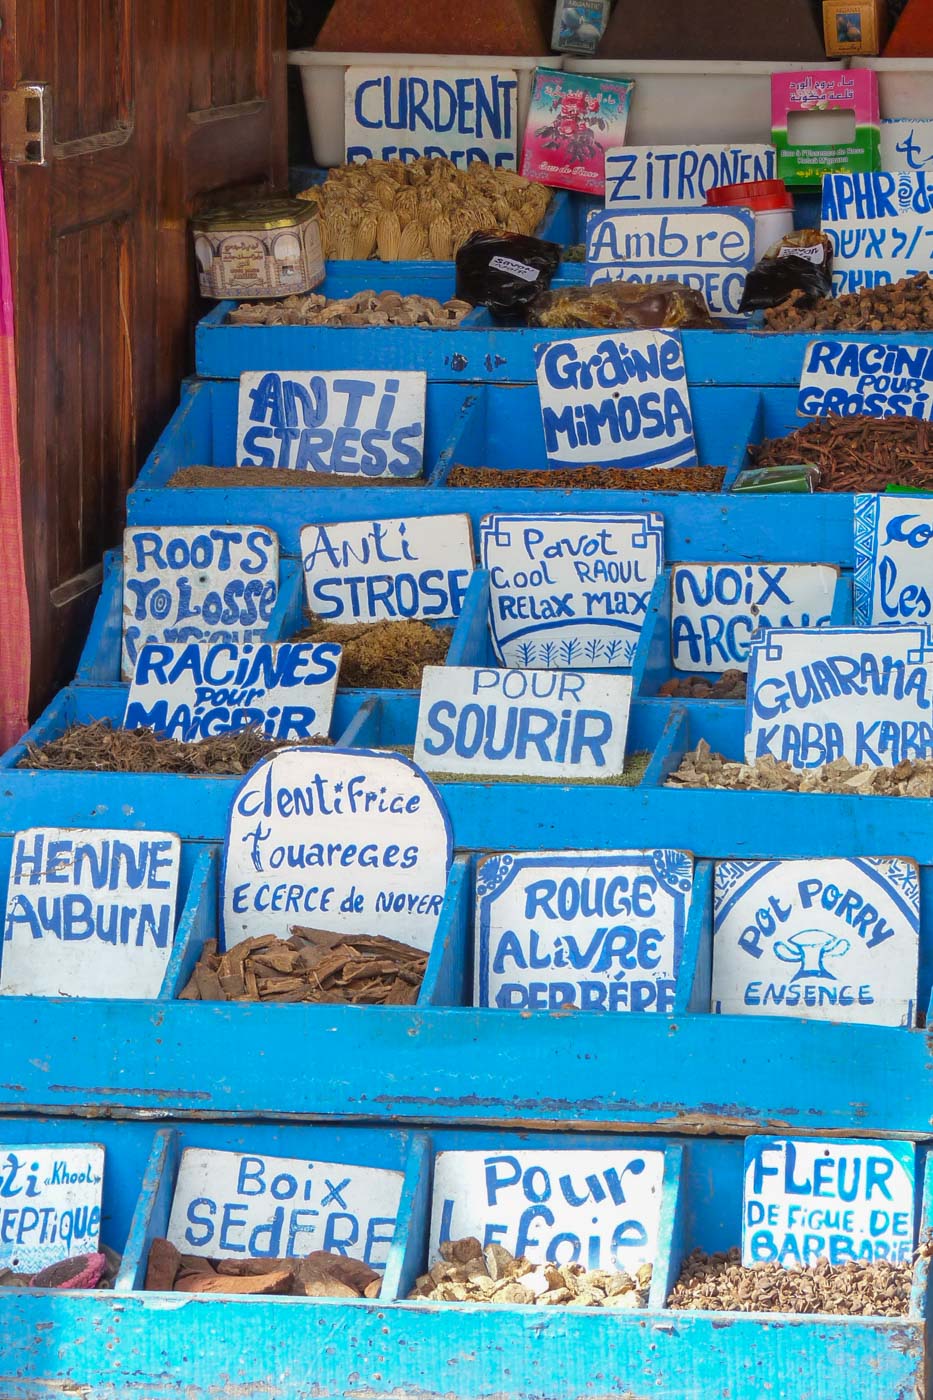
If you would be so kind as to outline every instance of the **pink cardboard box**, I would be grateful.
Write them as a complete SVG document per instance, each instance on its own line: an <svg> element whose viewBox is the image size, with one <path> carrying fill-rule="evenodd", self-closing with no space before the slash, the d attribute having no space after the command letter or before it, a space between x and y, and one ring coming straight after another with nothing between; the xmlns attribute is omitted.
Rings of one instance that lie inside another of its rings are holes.
<svg viewBox="0 0 933 1400"><path fill-rule="evenodd" d="M526 177L549 186L564 188L602 197L605 191L605 152L624 143L627 116L634 83L629 80L604 79L542 68L536 70L529 114L524 135L520 171Z"/></svg>

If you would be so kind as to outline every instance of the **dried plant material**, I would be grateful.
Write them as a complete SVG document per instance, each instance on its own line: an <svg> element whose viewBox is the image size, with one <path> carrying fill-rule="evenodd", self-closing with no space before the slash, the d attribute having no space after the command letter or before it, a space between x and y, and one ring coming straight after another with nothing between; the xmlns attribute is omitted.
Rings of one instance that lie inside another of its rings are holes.
<svg viewBox="0 0 933 1400"><path fill-rule="evenodd" d="M912 1272L910 1262L851 1262L833 1266L823 1259L812 1267L787 1270L775 1262L743 1267L738 1247L725 1252L710 1255L699 1249L689 1255L668 1300L669 1308L798 1314L823 1314L849 1316L904 1316L908 1311Z"/></svg>
<svg viewBox="0 0 933 1400"><path fill-rule="evenodd" d="M516 1258L500 1244L491 1244L484 1249L475 1237L443 1242L440 1247L442 1259L418 1279L409 1299L474 1303L633 1309L647 1306L652 1272L650 1264L640 1267L634 1277L624 1272L585 1269L581 1264L533 1264L524 1257Z"/></svg>
<svg viewBox="0 0 933 1400"><path fill-rule="evenodd" d="M168 1240L157 1238L151 1243L144 1287L146 1291L173 1291L203 1294L315 1297L378 1298L381 1287L381 1275L361 1261L317 1250L301 1258L223 1259L219 1260L181 1254Z"/></svg>
<svg viewBox="0 0 933 1400"><path fill-rule="evenodd" d="M371 623L342 624L325 622L312 617L307 628L290 639L337 642L342 648L340 686L383 689L420 689L424 666L443 664L453 635L452 627L433 627L420 620L388 620Z"/></svg>
<svg viewBox="0 0 933 1400"><path fill-rule="evenodd" d="M446 483L451 487L593 489L690 492L721 492L726 469L716 467L627 469L594 465L562 469L501 469L455 465L450 470Z"/></svg>
<svg viewBox="0 0 933 1400"><path fill-rule="evenodd" d="M76 1256L56 1262L35 1273L18 1273L8 1268L0 1268L0 1287L53 1289L58 1290L106 1290L112 1288L122 1262L122 1256L107 1246L102 1244L98 1252Z"/></svg>
<svg viewBox="0 0 933 1400"><path fill-rule="evenodd" d="M702 293L672 279L645 285L625 282L609 282L588 286L577 285L550 289L541 293L530 306L529 324L550 328L677 329L693 328L716 329Z"/></svg>
<svg viewBox="0 0 933 1400"><path fill-rule="evenodd" d="M353 258L360 260L368 259L372 254L376 246L378 224L376 219L370 215L362 219L356 230L354 244Z"/></svg>
<svg viewBox="0 0 933 1400"><path fill-rule="evenodd" d="M377 249L379 258L384 261L394 260L398 258L402 231L398 216L393 212L387 211L379 218L377 230Z"/></svg>
<svg viewBox="0 0 933 1400"><path fill-rule="evenodd" d="M674 677L662 684L658 692L660 696L694 699L724 699L745 700L747 691L747 677L745 673L736 669L728 669L713 681L702 675L691 675Z"/></svg>
<svg viewBox="0 0 933 1400"><path fill-rule="evenodd" d="M189 743L170 738L160 738L151 727L129 730L113 726L108 719L70 726L60 737L42 744L27 743L26 753L16 766L21 768L99 772L150 772L196 775L242 775L269 753L297 742L303 745L326 746L334 742L328 737L318 735L297 741L271 740L254 729L211 737Z"/></svg>
<svg viewBox="0 0 933 1400"><path fill-rule="evenodd" d="M398 244L397 257L401 260L425 260L428 255L428 240L425 228L418 222L412 221L402 230Z"/></svg>
<svg viewBox="0 0 933 1400"><path fill-rule="evenodd" d="M767 328L774 331L789 332L818 330L927 332L933 329L933 280L926 271L892 284L862 289L857 292L810 302L805 292L796 288L781 305L765 310L764 317Z"/></svg>
<svg viewBox="0 0 933 1400"><path fill-rule="evenodd" d="M752 764L728 759L712 750L707 742L701 739L695 749L686 753L677 770L668 777L666 786L699 789L721 789L862 795L921 797L933 797L933 760L904 760L894 768L852 764L844 757L815 769L799 770L782 761L767 756Z"/></svg>
<svg viewBox="0 0 933 1400"><path fill-rule="evenodd" d="M366 488L373 485L373 478L272 467L191 466L177 469L166 484L172 488L206 488L261 487L310 488L322 490ZM401 486L408 488L424 488L424 478L379 478L379 491L386 491Z"/></svg>
<svg viewBox="0 0 933 1400"><path fill-rule="evenodd" d="M864 415L845 417L830 415L812 420L785 437L765 440L750 452L753 464L762 467L815 463L820 470L819 492L881 492L890 484L933 490L933 423L906 417L877 418Z"/></svg>
<svg viewBox="0 0 933 1400"><path fill-rule="evenodd" d="M452 246L452 238L450 222L446 215L439 215L430 226L429 235L430 250L432 258L439 260L449 260L453 257Z"/></svg>

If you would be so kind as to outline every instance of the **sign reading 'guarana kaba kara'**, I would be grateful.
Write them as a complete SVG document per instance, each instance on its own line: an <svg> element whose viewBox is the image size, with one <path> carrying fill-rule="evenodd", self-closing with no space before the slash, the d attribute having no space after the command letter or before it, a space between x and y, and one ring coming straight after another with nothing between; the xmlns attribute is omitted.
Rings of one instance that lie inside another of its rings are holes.
<svg viewBox="0 0 933 1400"><path fill-rule="evenodd" d="M342 650L338 644L329 642L265 642L254 644L148 644L139 651L123 723L126 728L150 727L163 736L190 742L215 735L257 729L271 738L294 740L329 734Z"/></svg>
<svg viewBox="0 0 933 1400"><path fill-rule="evenodd" d="M692 417L681 340L675 332L638 330L535 345L536 369L546 451L552 467L594 464L635 468L690 466L697 464Z"/></svg>
<svg viewBox="0 0 933 1400"><path fill-rule="evenodd" d="M180 838L167 832L46 828L34 828L16 833L13 838L0 967L0 994L61 997L154 998L159 994L173 945L180 860Z"/></svg>
<svg viewBox="0 0 933 1400"><path fill-rule="evenodd" d="M428 1261L437 1262L442 1242L473 1236L484 1246L495 1243L534 1263L581 1264L584 1268L633 1271L655 1260L663 1192L665 1152L657 1150L585 1150L524 1149L501 1151L441 1151L436 1158Z"/></svg>
<svg viewBox="0 0 933 1400"><path fill-rule="evenodd" d="M914 1185L916 1152L913 1143L859 1141L848 1139L788 1139L752 1135L746 1139L743 1200L742 1261L746 1266L773 1261L788 1269L811 1266L824 1259L834 1266L855 1262L909 1262L914 1250Z"/></svg>
<svg viewBox="0 0 933 1400"><path fill-rule="evenodd" d="M576 779L612 778L622 775L632 688L632 676L573 672L439 666L424 667L415 743L415 760L431 773Z"/></svg>
<svg viewBox="0 0 933 1400"><path fill-rule="evenodd" d="M768 632L751 642L745 724L745 758L750 763L769 755L799 769L816 768L843 756L853 764L877 767L896 766L900 761L933 758L933 716L931 712L933 632L925 626L861 628L841 627Z"/></svg>
<svg viewBox="0 0 933 1400"><path fill-rule="evenodd" d="M775 147L761 144L705 144L701 145L626 146L607 150L605 161L606 185L605 208L614 211L642 208L676 207L680 209L705 207L707 190L718 186L773 179L775 172Z"/></svg>
<svg viewBox="0 0 933 1400"><path fill-rule="evenodd" d="M506 169L515 167L517 142L517 75L514 69L473 65L447 69L422 66L403 68L389 64L377 67L349 66L345 71L345 134L347 163L372 159L412 161L422 157L445 157L464 170L475 160Z"/></svg>
<svg viewBox="0 0 933 1400"><path fill-rule="evenodd" d="M404 619L451 620L458 618L474 567L471 523L468 515L444 515L385 520L369 520L307 525L301 532L301 551L308 607L315 616L326 621L361 622Z"/></svg>
<svg viewBox="0 0 933 1400"><path fill-rule="evenodd" d="M482 519L480 548L483 566L490 574L489 630L496 657L505 665L518 667L606 669L631 666L654 582L663 565L663 518L658 512L588 514L489 515Z"/></svg>
<svg viewBox="0 0 933 1400"><path fill-rule="evenodd" d="M342 1163L187 1147L181 1155L166 1237L183 1253L211 1258L300 1258L319 1250L359 1259L378 1270L383 1270L394 1232L403 1179L401 1171Z"/></svg>
<svg viewBox="0 0 933 1400"><path fill-rule="evenodd" d="M284 468L307 472L381 478L410 478L422 474L427 374L422 371L317 370L313 371L250 371L240 375L237 428L237 465Z"/></svg>
<svg viewBox="0 0 933 1400"><path fill-rule="evenodd" d="M933 417L933 347L926 345L909 346L873 341L856 341L825 338L810 343L806 348L796 410L803 417L870 415L875 417L904 416L930 421Z"/></svg>
<svg viewBox="0 0 933 1400"><path fill-rule="evenodd" d="M195 526L133 527L124 531L124 564L122 676L130 680L140 648L147 642L183 643L188 642L258 642L265 636L278 596L278 538L270 529L247 525Z"/></svg>
<svg viewBox="0 0 933 1400"><path fill-rule="evenodd" d="M891 283L920 272L929 272L933 264L933 167L922 171L885 171L827 175L823 178L821 227L834 245L833 290L836 295Z"/></svg>
<svg viewBox="0 0 933 1400"><path fill-rule="evenodd" d="M225 948L262 933L286 937L291 925L309 925L330 931L363 934L379 933L421 949L430 949L438 921L452 858L452 829L439 793L423 772L405 757L356 750L296 747L282 750L257 764L242 781L231 804L224 854L222 903Z"/></svg>
<svg viewBox="0 0 933 1400"><path fill-rule="evenodd" d="M5 1144L0 1149L0 1200L2 1204L2 1229L0 1233L0 1269L10 1269L17 1273L34 1273L60 1261L98 1251L105 1149L98 1143L70 1143L57 1145Z"/></svg>
<svg viewBox="0 0 933 1400"><path fill-rule="evenodd" d="M854 618L860 626L928 623L933 609L933 498L892 493L888 494L859 494L855 499Z"/></svg>
<svg viewBox="0 0 933 1400"><path fill-rule="evenodd" d="M552 852L488 855L477 864L475 903L475 975L474 1004L485 1007L554 1010L572 1006L586 1010L672 1013L693 881L693 856L674 849L639 851Z"/></svg>
<svg viewBox="0 0 933 1400"><path fill-rule="evenodd" d="M716 865L712 989L712 1010L723 1014L772 1015L873 1025L912 1026L917 992L920 908L919 871L914 861L902 858L855 857L811 860L723 861Z"/></svg>

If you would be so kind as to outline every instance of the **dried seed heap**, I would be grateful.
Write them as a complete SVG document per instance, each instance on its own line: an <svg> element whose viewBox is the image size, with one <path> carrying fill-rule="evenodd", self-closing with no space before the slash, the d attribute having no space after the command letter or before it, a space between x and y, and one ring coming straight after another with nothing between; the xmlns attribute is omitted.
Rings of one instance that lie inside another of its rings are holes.
<svg viewBox="0 0 933 1400"><path fill-rule="evenodd" d="M233 310L227 318L230 324L249 325L305 325L343 327L387 326L413 326L429 328L451 328L457 326L472 307L468 302L453 297L444 303L433 298L390 291L377 292L368 289L340 299L313 293L305 296L290 296L278 301L244 303Z"/></svg>
<svg viewBox="0 0 933 1400"><path fill-rule="evenodd" d="M933 330L933 282L928 273L923 272L890 285L862 289L858 292L820 299L808 306L806 294L798 288L780 305L764 312L766 326L772 330L786 332L815 330L924 332Z"/></svg>
<svg viewBox="0 0 933 1400"><path fill-rule="evenodd" d="M523 1257L517 1258L501 1245L493 1243L484 1249L476 1238L468 1237L460 1240L443 1242L440 1247L442 1259L418 1279L410 1298L436 1301L615 1308L638 1308L647 1306L652 1270L650 1265L640 1266L634 1278L627 1273L602 1270L587 1270L580 1264L532 1264Z"/></svg>
<svg viewBox="0 0 933 1400"><path fill-rule="evenodd" d="M0 1269L0 1287L43 1288L62 1290L103 1290L112 1288L122 1261L122 1256L103 1244L98 1252L77 1256L54 1263L35 1273L18 1273L9 1268Z"/></svg>
<svg viewBox="0 0 933 1400"><path fill-rule="evenodd" d="M910 418L875 418L868 416L842 417L831 415L813 420L785 437L765 440L750 452L754 463L758 468L813 462L820 468L819 491L883 491L888 484L933 489L933 424Z"/></svg>
<svg viewBox="0 0 933 1400"><path fill-rule="evenodd" d="M108 719L70 726L59 738L38 745L28 742L26 753L17 766L21 768L115 772L153 772L192 775L243 775L266 755L293 742L269 739L256 730L220 735L189 743L159 736L150 728L128 730L113 726ZM328 737L317 735L300 741L301 745L328 746L334 742Z"/></svg>
<svg viewBox="0 0 933 1400"><path fill-rule="evenodd" d="M454 630L449 627L434 628L419 620L386 620L373 623L336 624L311 617L308 628L296 634L294 640L331 641L342 646L340 685L349 687L400 689L420 689L424 666L444 664Z"/></svg>
<svg viewBox="0 0 933 1400"><path fill-rule="evenodd" d="M361 1261L318 1250L301 1259L232 1259L214 1260L180 1253L168 1240L156 1238L150 1247L145 1284L145 1291L173 1291L205 1294L326 1297L343 1298L377 1298L381 1287L381 1276Z"/></svg>
<svg viewBox="0 0 933 1400"><path fill-rule="evenodd" d="M712 750L706 741L701 739L696 749L686 753L679 767L667 780L666 786L683 788L788 791L811 793L921 797L933 797L933 760L904 760L894 768L852 764L846 759L840 758L827 765L810 770L796 770L785 762L766 757L753 764L728 759Z"/></svg>
<svg viewBox="0 0 933 1400"><path fill-rule="evenodd" d="M625 469L593 465L564 469L500 469L485 467L472 467L454 464L447 479L450 487L482 487L535 488L539 487L685 492L721 492L726 470L718 467Z"/></svg>
<svg viewBox="0 0 933 1400"><path fill-rule="evenodd" d="M664 683L659 689L659 695L667 697L702 699L746 699L747 677L745 673L735 669L730 669L723 672L714 682L701 675L695 675L673 678Z"/></svg>
<svg viewBox="0 0 933 1400"><path fill-rule="evenodd" d="M907 1313L911 1283L910 1263L856 1262L833 1266L823 1259L812 1267L787 1270L775 1263L763 1263L748 1267L741 1266L741 1250L734 1248L725 1253L709 1254L697 1249L689 1255L668 1301L669 1308L857 1316L901 1316Z"/></svg>

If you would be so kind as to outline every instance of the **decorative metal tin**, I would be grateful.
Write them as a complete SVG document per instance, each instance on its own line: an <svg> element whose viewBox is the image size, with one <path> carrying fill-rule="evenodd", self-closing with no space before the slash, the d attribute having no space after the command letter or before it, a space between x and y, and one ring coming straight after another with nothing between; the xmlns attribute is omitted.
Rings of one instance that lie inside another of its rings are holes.
<svg viewBox="0 0 933 1400"><path fill-rule="evenodd" d="M192 222L201 295L214 298L256 299L308 293L324 279L324 266L319 230L313 204L280 196L251 204L211 209Z"/></svg>

